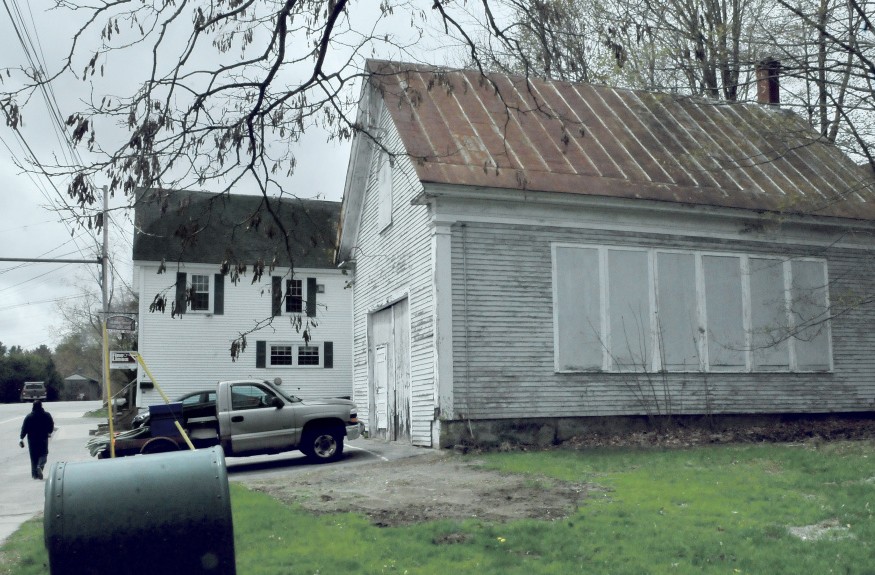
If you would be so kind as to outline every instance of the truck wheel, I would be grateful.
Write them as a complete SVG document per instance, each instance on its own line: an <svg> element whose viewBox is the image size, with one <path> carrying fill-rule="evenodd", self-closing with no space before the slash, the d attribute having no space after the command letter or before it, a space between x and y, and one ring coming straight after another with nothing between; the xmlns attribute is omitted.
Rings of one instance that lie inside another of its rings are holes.
<svg viewBox="0 0 875 575"><path fill-rule="evenodd" d="M149 440L143 445L140 451L140 454L151 454L178 451L179 447L173 440L165 437L157 437Z"/></svg>
<svg viewBox="0 0 875 575"><path fill-rule="evenodd" d="M314 463L324 463L336 461L342 456L344 445L343 446L344 435L343 430L338 428L324 427L306 431L302 442L301 451L311 459Z"/></svg>

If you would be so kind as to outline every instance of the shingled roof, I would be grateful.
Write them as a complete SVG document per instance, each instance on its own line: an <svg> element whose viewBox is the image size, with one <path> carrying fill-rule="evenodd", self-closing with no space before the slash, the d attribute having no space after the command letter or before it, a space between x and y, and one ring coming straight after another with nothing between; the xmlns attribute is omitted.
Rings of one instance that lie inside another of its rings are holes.
<svg viewBox="0 0 875 575"><path fill-rule="evenodd" d="M289 197L270 199L269 209L278 215L290 237L292 262L288 256L280 229L274 222L261 195L218 194L206 192L173 190L148 190L140 192L135 210L135 227L132 258L136 261L153 261L207 263L252 264L260 259L268 266L274 260L281 267L323 268L332 266L340 202L297 199Z"/></svg>
<svg viewBox="0 0 875 575"><path fill-rule="evenodd" d="M381 95L421 182L429 183L665 201L677 203L871 220L875 219L875 180L870 171L863 171L834 146L820 139L799 116L773 106L719 102L714 100L494 74L484 76L473 70L446 70L420 65L372 60L367 63L371 84Z"/></svg>

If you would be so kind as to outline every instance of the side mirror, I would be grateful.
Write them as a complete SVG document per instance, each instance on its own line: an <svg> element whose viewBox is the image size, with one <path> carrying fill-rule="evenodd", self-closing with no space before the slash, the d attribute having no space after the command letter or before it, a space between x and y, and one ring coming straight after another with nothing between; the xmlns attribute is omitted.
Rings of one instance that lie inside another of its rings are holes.
<svg viewBox="0 0 875 575"><path fill-rule="evenodd" d="M278 397L273 397L270 403L270 405L278 409L280 409L284 406L284 402Z"/></svg>

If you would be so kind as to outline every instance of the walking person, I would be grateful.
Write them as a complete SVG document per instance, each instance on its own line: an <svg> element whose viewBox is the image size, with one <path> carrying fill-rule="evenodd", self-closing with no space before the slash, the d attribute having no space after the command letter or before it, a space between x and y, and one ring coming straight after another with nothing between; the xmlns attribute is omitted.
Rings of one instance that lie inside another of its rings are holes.
<svg viewBox="0 0 875 575"><path fill-rule="evenodd" d="M52 416L44 409L41 401L37 400L33 402L32 412L25 417L21 430L19 446L24 448L24 438L27 437L31 466L31 471L33 479L43 479L43 469L47 461L48 449L48 440L54 430L54 422Z"/></svg>

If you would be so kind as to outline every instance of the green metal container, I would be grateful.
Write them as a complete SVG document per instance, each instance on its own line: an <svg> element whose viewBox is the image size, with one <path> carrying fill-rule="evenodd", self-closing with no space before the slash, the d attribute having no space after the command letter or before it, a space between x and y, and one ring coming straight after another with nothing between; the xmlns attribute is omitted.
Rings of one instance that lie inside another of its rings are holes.
<svg viewBox="0 0 875 575"><path fill-rule="evenodd" d="M197 575L232 575L236 574L232 519L226 465L221 448L156 454L84 462L54 463L45 486L44 530L51 575Z"/></svg>

